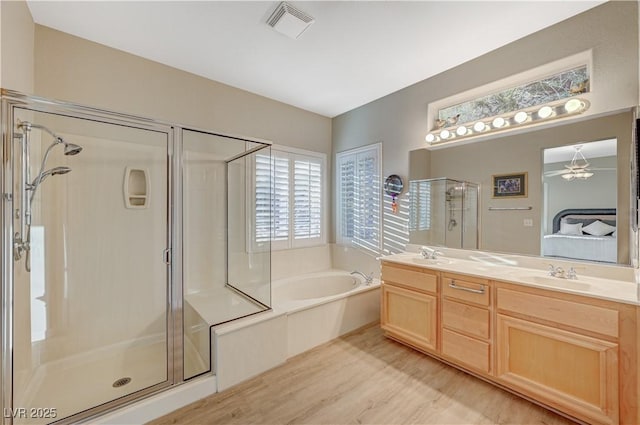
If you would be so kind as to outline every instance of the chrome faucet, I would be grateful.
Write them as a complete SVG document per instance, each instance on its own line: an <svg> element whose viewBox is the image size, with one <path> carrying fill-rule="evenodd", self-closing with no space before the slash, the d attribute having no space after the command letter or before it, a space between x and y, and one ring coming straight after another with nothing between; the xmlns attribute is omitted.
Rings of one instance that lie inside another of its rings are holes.
<svg viewBox="0 0 640 425"><path fill-rule="evenodd" d="M427 246L422 246L420 249L420 253L424 259L436 259L438 255L442 255L442 252L436 250Z"/></svg>
<svg viewBox="0 0 640 425"><path fill-rule="evenodd" d="M565 279L574 280L578 279L577 274L574 267L570 267L568 271L565 271L561 266L555 267L551 263L549 266L549 273L548 271L549 276Z"/></svg>
<svg viewBox="0 0 640 425"><path fill-rule="evenodd" d="M373 272L371 272L368 276L363 273L359 271L353 271L349 274L353 275L357 274L363 277L366 285L370 285L373 281Z"/></svg>
<svg viewBox="0 0 640 425"><path fill-rule="evenodd" d="M549 276L561 278L565 278L565 271L561 266L555 267L551 264L549 264L549 270L548 272Z"/></svg>

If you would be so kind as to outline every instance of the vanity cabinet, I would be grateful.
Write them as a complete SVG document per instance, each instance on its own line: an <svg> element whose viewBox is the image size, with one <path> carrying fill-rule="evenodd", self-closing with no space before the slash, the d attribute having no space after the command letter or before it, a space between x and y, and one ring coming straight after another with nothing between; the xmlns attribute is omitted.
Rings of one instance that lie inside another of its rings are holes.
<svg viewBox="0 0 640 425"><path fill-rule="evenodd" d="M581 419L594 423L615 424L619 422L619 310L590 304L586 299L556 298L550 291L534 293L518 290L511 285L497 288L497 330L496 334L497 354L497 378L512 388Z"/></svg>
<svg viewBox="0 0 640 425"><path fill-rule="evenodd" d="M468 276L445 273L441 276L443 281L442 292L442 355L473 369L486 373L491 373L491 283L487 280Z"/></svg>
<svg viewBox="0 0 640 425"><path fill-rule="evenodd" d="M393 338L424 351L435 351L437 347L438 305L437 293L439 276L437 272L415 267L383 264L382 269L381 304L381 327Z"/></svg>
<svg viewBox="0 0 640 425"><path fill-rule="evenodd" d="M386 335L477 376L569 416L590 424L640 424L640 381L637 374L640 361L640 307L593 297L567 293L463 274L389 262L382 260L382 287L381 326Z"/></svg>

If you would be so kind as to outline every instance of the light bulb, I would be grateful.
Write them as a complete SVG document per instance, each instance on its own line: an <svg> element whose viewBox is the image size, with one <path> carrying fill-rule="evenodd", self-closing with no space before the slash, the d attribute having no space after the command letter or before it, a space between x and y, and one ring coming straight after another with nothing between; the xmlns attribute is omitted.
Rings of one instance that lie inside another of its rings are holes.
<svg viewBox="0 0 640 425"><path fill-rule="evenodd" d="M547 106L544 106L538 110L537 114L539 118L544 119L545 119L551 116L553 112L553 110L551 107Z"/></svg>
<svg viewBox="0 0 640 425"><path fill-rule="evenodd" d="M492 122L492 126L495 128L499 128L504 126L506 122L505 122L504 118L500 117L496 117Z"/></svg>
<svg viewBox="0 0 640 425"><path fill-rule="evenodd" d="M584 171L583 172L575 173L575 177L579 179L585 180L590 177L593 176L593 173Z"/></svg>
<svg viewBox="0 0 640 425"><path fill-rule="evenodd" d="M478 122L476 122L473 127L473 130L477 132L481 132L485 130L486 126L486 125L484 122L480 121Z"/></svg>
<svg viewBox="0 0 640 425"><path fill-rule="evenodd" d="M583 103L580 100L576 99L571 99L565 103L564 108L568 113L572 113L577 111L583 107Z"/></svg>
<svg viewBox="0 0 640 425"><path fill-rule="evenodd" d="M467 133L468 129L464 126L459 126L456 130L456 134L459 136L463 136Z"/></svg>
<svg viewBox="0 0 640 425"><path fill-rule="evenodd" d="M440 133L441 140L442 139L448 139L451 135L450 131L448 130L442 130Z"/></svg>
<svg viewBox="0 0 640 425"><path fill-rule="evenodd" d="M425 141L429 143L433 143L435 140L435 135L430 133L426 135L425 140Z"/></svg>
<svg viewBox="0 0 640 425"><path fill-rule="evenodd" d="M520 124L526 121L528 117L528 115L526 112L522 111L519 112L514 115L514 121L519 124Z"/></svg>

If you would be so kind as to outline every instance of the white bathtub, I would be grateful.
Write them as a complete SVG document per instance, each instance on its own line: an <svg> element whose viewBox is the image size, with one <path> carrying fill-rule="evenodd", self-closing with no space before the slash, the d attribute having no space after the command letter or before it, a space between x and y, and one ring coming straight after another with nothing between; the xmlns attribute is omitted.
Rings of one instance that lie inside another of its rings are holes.
<svg viewBox="0 0 640 425"><path fill-rule="evenodd" d="M363 281L362 277L350 275L348 272L339 270L328 271L297 276L272 282L272 301L275 306L281 305L283 302L305 300L318 299L346 294L358 289L358 287L362 285L366 286Z"/></svg>
<svg viewBox="0 0 640 425"><path fill-rule="evenodd" d="M350 275L349 271L331 269L321 272L307 274L272 281L272 310L213 328L213 335L218 391L223 390L280 364L292 357L365 325L379 320L380 308L379 282L376 278L370 285L365 285L363 277Z"/></svg>

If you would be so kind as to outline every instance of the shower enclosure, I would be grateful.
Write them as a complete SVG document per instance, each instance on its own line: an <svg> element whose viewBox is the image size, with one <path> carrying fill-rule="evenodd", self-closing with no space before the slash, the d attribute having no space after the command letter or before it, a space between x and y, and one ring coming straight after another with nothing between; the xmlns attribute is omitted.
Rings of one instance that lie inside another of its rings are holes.
<svg viewBox="0 0 640 425"><path fill-rule="evenodd" d="M430 245L466 249L477 249L479 245L479 214L479 184L446 178L437 178L435 179L413 180L409 182L410 206L410 243L415 244Z"/></svg>
<svg viewBox="0 0 640 425"><path fill-rule="evenodd" d="M2 90L2 173L0 182L3 189L2 230L2 401L3 423L29 423L76 422L211 372L211 326L270 309L270 241L254 242L255 190L254 171L257 155L270 157L269 143L32 97Z"/></svg>

